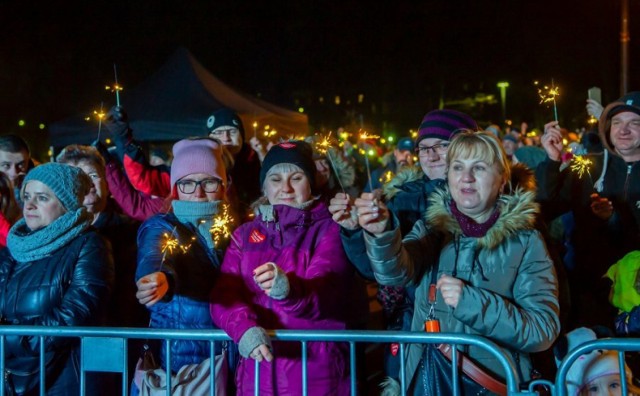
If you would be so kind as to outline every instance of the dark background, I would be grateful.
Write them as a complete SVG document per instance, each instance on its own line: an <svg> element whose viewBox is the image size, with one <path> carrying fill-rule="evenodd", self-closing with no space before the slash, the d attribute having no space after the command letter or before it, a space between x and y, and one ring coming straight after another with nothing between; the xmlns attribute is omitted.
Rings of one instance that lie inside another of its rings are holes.
<svg viewBox="0 0 640 396"><path fill-rule="evenodd" d="M508 81L506 114L516 125L525 120L534 128L553 118L553 110L540 104L533 81L558 84L561 93L557 101L560 123L572 129L586 125L585 101L588 87L601 86L605 103L620 97L620 0L575 0L415 1L370 2L254 1L137 1L131 0L70 6L0 0L0 133L17 133L26 137L37 152L49 146L46 125L77 113L89 113L103 102L107 108L115 103L115 97L103 88L114 81L113 64L117 65L119 81L124 88L123 95L157 70L180 46L186 47L212 73L232 87L290 109L304 107L313 130L333 130L342 125L362 125L377 131L407 134L409 128L416 129L424 113L442 104L471 113L484 126L493 123L503 124L497 81ZM630 0L630 90L640 89L638 40L640 36L640 1ZM495 95L498 102L479 104L471 100L479 95ZM333 103L336 95L341 96L341 105ZM356 102L359 94L365 95L362 103ZM27 123L22 128L17 125L21 118Z"/></svg>

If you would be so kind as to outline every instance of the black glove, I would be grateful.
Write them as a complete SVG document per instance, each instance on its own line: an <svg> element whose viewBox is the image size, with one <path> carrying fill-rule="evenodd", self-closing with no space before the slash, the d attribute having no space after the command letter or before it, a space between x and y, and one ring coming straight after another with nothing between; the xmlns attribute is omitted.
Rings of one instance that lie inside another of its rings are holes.
<svg viewBox="0 0 640 396"><path fill-rule="evenodd" d="M121 106L113 106L109 111L106 116L104 126L112 135L115 139L122 138L131 138L131 131L129 127L128 118L127 114Z"/></svg>
<svg viewBox="0 0 640 396"><path fill-rule="evenodd" d="M91 146L95 147L104 159L107 164L111 159L111 155L106 146L99 140L95 140L95 141L91 143Z"/></svg>

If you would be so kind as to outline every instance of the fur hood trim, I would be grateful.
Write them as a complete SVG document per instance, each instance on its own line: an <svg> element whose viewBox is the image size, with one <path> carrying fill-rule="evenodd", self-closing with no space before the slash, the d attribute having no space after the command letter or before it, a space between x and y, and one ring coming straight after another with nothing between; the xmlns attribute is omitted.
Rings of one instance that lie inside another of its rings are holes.
<svg viewBox="0 0 640 396"><path fill-rule="evenodd" d="M420 166L419 165L415 165L410 167L405 167L392 178L392 180L387 183L383 186L383 192L387 200L394 198L399 192L403 191L401 186L407 183L422 179L425 175Z"/></svg>
<svg viewBox="0 0 640 396"><path fill-rule="evenodd" d="M525 229L534 229L535 218L539 210L539 206L535 201L535 191L526 191L518 186L512 194L502 194L498 199L497 205L501 213L497 221L484 236L478 239L478 248L494 249L506 239ZM425 215L425 221L435 230L449 234L458 235L462 234L461 227L451 213L449 206L452 199L447 187L433 193L429 199L429 206Z"/></svg>

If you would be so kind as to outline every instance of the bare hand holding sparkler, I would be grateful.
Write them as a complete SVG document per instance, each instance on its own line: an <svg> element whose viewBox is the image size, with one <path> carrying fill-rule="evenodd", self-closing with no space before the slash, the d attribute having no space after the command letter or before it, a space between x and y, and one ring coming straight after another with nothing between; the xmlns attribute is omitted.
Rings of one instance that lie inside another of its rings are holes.
<svg viewBox="0 0 640 396"><path fill-rule="evenodd" d="M353 199L348 194L341 192L343 193L337 193L334 198L331 199L328 208L329 211L332 215L333 220L343 228L350 230L354 230L359 228L357 213L355 209Z"/></svg>
<svg viewBox="0 0 640 396"><path fill-rule="evenodd" d="M591 206L592 213L599 218L603 220L608 220L612 216L613 212L613 205L611 201L606 198L602 197L598 193L593 193L590 197L592 201Z"/></svg>
<svg viewBox="0 0 640 396"><path fill-rule="evenodd" d="M550 159L556 161L561 161L562 154L564 146L563 145L561 130L557 121L552 121L544 125L544 133L541 139L541 143L547 154Z"/></svg>
<svg viewBox="0 0 640 396"><path fill-rule="evenodd" d="M154 272L139 279L136 283L137 288L136 297L140 304L150 307L162 299L168 291L169 285L166 275L162 272Z"/></svg>

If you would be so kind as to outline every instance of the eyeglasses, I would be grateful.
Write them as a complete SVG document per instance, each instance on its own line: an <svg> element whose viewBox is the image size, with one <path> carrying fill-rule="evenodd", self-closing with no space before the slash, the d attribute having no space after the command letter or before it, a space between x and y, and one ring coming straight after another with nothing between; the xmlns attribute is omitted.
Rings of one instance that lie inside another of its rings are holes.
<svg viewBox="0 0 640 396"><path fill-rule="evenodd" d="M193 194L196 190L197 186L201 186L204 192L209 193L213 193L218 191L219 187L222 183L222 180L213 178L198 181L190 180L181 180L176 183L181 193L188 194Z"/></svg>
<svg viewBox="0 0 640 396"><path fill-rule="evenodd" d="M431 146L419 146L415 149L417 153L421 156L427 156L430 150L434 153L439 155L446 154L448 147L450 143L441 143Z"/></svg>
<svg viewBox="0 0 640 396"><path fill-rule="evenodd" d="M223 135L227 134L231 137L235 137L239 135L240 131L236 128L233 128L229 129L218 129L210 132L209 134L210 136L218 138L223 136Z"/></svg>

